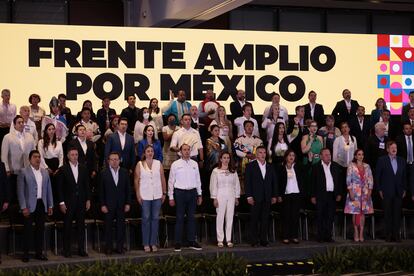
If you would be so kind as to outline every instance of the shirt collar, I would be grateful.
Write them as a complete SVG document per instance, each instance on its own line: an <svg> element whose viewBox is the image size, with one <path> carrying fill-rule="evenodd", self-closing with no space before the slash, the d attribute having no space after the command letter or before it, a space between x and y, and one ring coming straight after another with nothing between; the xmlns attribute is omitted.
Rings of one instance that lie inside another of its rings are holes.
<svg viewBox="0 0 414 276"><path fill-rule="evenodd" d="M35 169L31 164L30 166L33 171L40 171L40 166L39 169Z"/></svg>

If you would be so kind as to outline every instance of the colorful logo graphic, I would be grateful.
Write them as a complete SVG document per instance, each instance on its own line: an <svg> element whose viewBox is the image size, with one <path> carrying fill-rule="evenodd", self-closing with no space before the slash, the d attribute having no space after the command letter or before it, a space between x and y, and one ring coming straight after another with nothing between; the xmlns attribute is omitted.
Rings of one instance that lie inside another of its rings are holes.
<svg viewBox="0 0 414 276"><path fill-rule="evenodd" d="M392 114L401 114L402 107L409 102L409 95L410 91L414 90L414 36L402 35L377 35L377 57L379 68L379 73L377 77L377 87L381 90L383 90L383 96Z"/></svg>

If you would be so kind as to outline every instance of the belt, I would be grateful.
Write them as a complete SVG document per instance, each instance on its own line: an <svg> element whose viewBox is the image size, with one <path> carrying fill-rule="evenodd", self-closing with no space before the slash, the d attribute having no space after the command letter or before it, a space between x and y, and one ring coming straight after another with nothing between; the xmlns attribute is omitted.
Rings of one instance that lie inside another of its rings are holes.
<svg viewBox="0 0 414 276"><path fill-rule="evenodd" d="M173 188L175 189L173 190L184 191L191 191L196 190L196 188L186 189Z"/></svg>

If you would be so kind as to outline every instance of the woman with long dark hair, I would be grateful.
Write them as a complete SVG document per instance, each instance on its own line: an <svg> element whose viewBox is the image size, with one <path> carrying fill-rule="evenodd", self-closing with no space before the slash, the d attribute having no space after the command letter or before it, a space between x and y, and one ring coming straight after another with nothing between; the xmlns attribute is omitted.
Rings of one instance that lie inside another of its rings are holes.
<svg viewBox="0 0 414 276"><path fill-rule="evenodd" d="M233 165L230 153L223 151L220 155L218 165L212 172L210 180L210 195L214 202L213 204L216 208L217 215L216 220L216 226L218 247L222 248L224 246L223 242L224 238L224 219L226 222L225 233L227 245L229 247L234 247L231 239L234 208L239 204L240 190L240 184L238 176Z"/></svg>
<svg viewBox="0 0 414 276"><path fill-rule="evenodd" d="M141 162L140 160L137 165L136 164L134 182L137 201L142 207L142 238L145 253L151 251L155 252L159 250L157 249L158 242L159 214L162 204L165 200L167 190L162 163L158 160L154 159L154 149L152 145L146 145L144 151Z"/></svg>
<svg viewBox="0 0 414 276"><path fill-rule="evenodd" d="M163 162L163 157L161 145L160 141L154 137L155 135L155 129L152 125L148 125L144 127L143 135L143 139L139 141L137 146L138 160L140 160L143 156L145 147L148 145L152 145L154 152L154 159L156 159L162 162Z"/></svg>
<svg viewBox="0 0 414 276"><path fill-rule="evenodd" d="M283 122L279 122L275 124L273 135L269 142L268 147L268 151L270 157L271 157L273 165L280 165L283 161L285 152L289 149L290 144L290 140L286 132L286 128L284 123Z"/></svg>
<svg viewBox="0 0 414 276"><path fill-rule="evenodd" d="M208 173L210 173L218 163L219 161L219 157L222 152L228 151L228 150L227 146L224 140L219 137L220 129L221 128L217 125L211 125L210 127L211 137L206 140L206 155L205 166Z"/></svg>
<svg viewBox="0 0 414 276"><path fill-rule="evenodd" d="M282 165L278 166L279 191L278 200L282 205L283 243L287 244L290 242L299 243L298 235L299 219L299 214L301 203L303 196L303 169L300 163L296 163L296 153L290 149L285 152Z"/></svg>
<svg viewBox="0 0 414 276"><path fill-rule="evenodd" d="M364 162L364 151L361 149L357 149L354 154L354 157L347 170L346 182L348 191L344 211L347 214L353 214L352 218L354 229L354 241L359 242L357 241L364 242L364 232L365 214L371 214L374 212L372 200L371 196L373 187L373 178L370 166Z"/></svg>
<svg viewBox="0 0 414 276"><path fill-rule="evenodd" d="M43 168L47 169L50 175L55 175L60 167L63 166L63 160L64 156L62 144L61 142L57 140L56 134L56 130L54 124L50 123L45 126L43 134L43 138L39 140L38 145L38 149L40 153L41 157L41 164Z"/></svg>

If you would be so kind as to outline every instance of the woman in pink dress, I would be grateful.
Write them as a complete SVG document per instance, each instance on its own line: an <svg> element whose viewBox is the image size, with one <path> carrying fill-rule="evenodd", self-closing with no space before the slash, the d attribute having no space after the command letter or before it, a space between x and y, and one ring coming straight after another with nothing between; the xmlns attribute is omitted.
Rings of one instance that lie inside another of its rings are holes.
<svg viewBox="0 0 414 276"><path fill-rule="evenodd" d="M371 214L374 212L372 200L371 196L373 187L373 178L371 169L368 164L363 162L364 158L364 154L363 150L359 149L354 152L354 157L347 170L347 176L346 180L348 192L346 200L344 212L353 215L352 219L354 228L354 241L359 242L357 241L364 242L364 230L365 214Z"/></svg>

